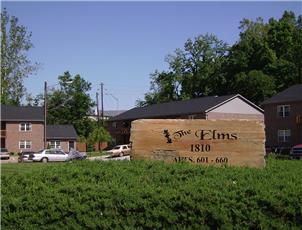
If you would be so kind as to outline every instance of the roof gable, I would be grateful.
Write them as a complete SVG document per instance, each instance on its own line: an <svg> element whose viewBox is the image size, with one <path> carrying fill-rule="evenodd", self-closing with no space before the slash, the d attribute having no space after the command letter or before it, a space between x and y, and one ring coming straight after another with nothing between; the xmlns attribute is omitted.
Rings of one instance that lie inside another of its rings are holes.
<svg viewBox="0 0 302 230"><path fill-rule="evenodd" d="M262 115L263 113L262 109L250 105L250 104L243 100L238 96L214 108L207 112L223 113L242 114L255 114Z"/></svg>

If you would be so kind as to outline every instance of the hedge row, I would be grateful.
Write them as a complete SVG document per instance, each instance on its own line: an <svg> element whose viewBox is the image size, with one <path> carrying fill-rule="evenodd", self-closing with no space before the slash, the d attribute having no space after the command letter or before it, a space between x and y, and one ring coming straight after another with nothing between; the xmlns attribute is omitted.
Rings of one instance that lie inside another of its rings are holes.
<svg viewBox="0 0 302 230"><path fill-rule="evenodd" d="M43 164L27 165L23 173L14 174L5 167L19 167L19 165L3 166L1 192L2 197L1 212L1 224L3 229L174 229L214 229L218 228L235 229L302 229L302 161L293 161L269 159L266 169L257 169L230 167L206 167L183 163L175 164L167 164L160 162L145 162L141 161L133 162L120 161L108 162L91 162L85 161L60 164L49 164L45 167Z"/></svg>

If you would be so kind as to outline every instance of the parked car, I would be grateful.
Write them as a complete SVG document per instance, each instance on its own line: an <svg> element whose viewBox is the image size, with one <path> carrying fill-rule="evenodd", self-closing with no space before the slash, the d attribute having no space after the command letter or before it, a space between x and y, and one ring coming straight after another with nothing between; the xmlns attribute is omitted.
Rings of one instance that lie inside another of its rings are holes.
<svg viewBox="0 0 302 230"><path fill-rule="evenodd" d="M302 144L298 144L300 145L296 145L292 147L290 152L291 158L296 159L301 159L302 157Z"/></svg>
<svg viewBox="0 0 302 230"><path fill-rule="evenodd" d="M30 155L36 153L33 151L23 151L18 154L19 155L18 160L19 163L26 162L32 162L32 160L29 160L29 157Z"/></svg>
<svg viewBox="0 0 302 230"><path fill-rule="evenodd" d="M34 162L43 162L45 163L53 161L54 162L63 161L67 161L68 159L68 154L67 154L61 149L43 149L45 150L41 150L38 152L33 153L35 154L30 154L29 158L28 159L33 161Z"/></svg>
<svg viewBox="0 0 302 230"><path fill-rule="evenodd" d="M5 148L0 148L0 155L1 159L9 159L10 157L10 155L7 149Z"/></svg>
<svg viewBox="0 0 302 230"><path fill-rule="evenodd" d="M121 157L125 155L129 155L131 151L131 148L129 144L127 145L118 145L113 148L113 149L107 151L105 151L113 157L115 156L119 156Z"/></svg>
<svg viewBox="0 0 302 230"><path fill-rule="evenodd" d="M67 159L68 161L77 160L82 160L86 159L87 156L86 153L82 153L77 151L73 149L71 149L68 154L68 158Z"/></svg>

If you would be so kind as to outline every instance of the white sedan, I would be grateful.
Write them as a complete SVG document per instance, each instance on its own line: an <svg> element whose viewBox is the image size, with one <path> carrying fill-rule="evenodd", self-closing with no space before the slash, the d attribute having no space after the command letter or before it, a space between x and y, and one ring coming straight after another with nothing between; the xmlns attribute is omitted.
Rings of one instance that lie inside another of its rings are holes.
<svg viewBox="0 0 302 230"><path fill-rule="evenodd" d="M30 155L28 159L33 161L36 162L42 162L46 163L50 161L67 161L68 159L68 154L66 154L63 150L59 149L47 149L43 150L40 150L40 151Z"/></svg>

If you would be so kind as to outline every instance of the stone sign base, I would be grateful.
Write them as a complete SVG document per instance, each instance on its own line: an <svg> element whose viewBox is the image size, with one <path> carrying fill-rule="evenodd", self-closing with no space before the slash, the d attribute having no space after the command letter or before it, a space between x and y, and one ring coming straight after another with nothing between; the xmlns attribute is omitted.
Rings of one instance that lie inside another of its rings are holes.
<svg viewBox="0 0 302 230"><path fill-rule="evenodd" d="M169 119L143 119L132 122L130 142L132 142L132 146L131 159L139 159L162 160L168 162L179 162L184 161L197 164L208 165L227 165L257 167L261 168L265 166L265 162L264 158L265 152L265 140L264 125L261 121L241 120L191 120Z"/></svg>

